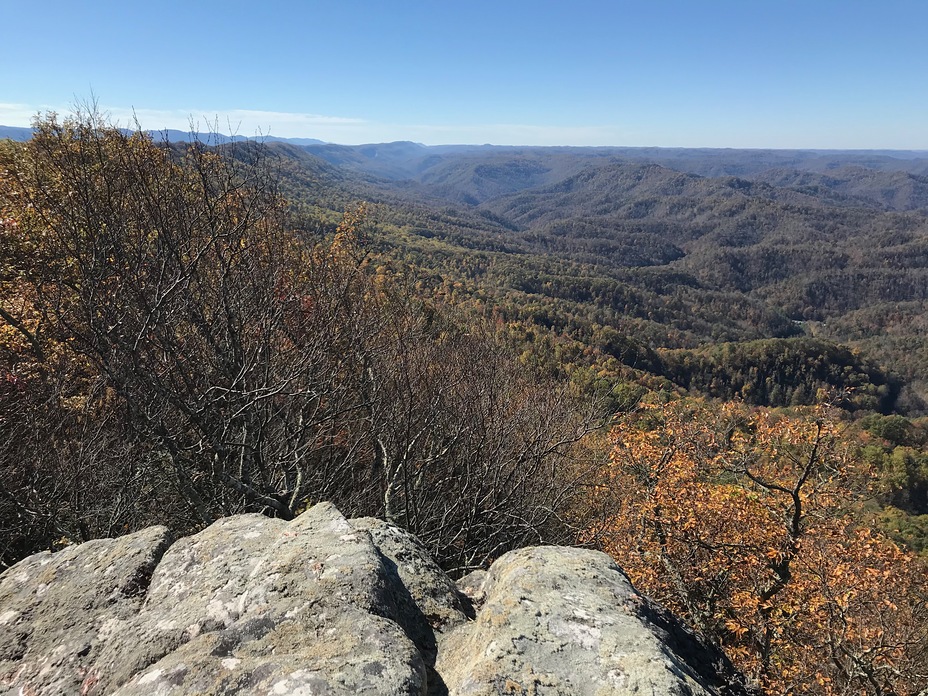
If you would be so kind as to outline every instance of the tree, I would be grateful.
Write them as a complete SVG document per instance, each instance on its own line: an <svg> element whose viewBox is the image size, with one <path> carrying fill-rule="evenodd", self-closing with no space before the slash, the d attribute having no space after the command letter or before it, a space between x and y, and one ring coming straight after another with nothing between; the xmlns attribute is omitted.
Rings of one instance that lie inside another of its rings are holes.
<svg viewBox="0 0 928 696"><path fill-rule="evenodd" d="M55 516L55 501L74 492L83 473L62 476L51 454L83 449L104 452L113 461L99 470L102 500L141 496L137 509L154 512L119 521L125 529L159 520L185 532L225 515L251 509L288 519L308 504L331 499L348 515L384 515L421 535L447 566L464 570L526 541L566 540L573 531L565 518L580 475L569 456L579 440L596 425L593 409L582 409L565 388L533 380L492 332L473 319L414 297L365 249L363 208L351 209L331 236L293 229L264 147L242 142L221 148L158 145L145 135L115 129L91 111L60 121L53 114L36 121L33 140L4 150L0 162L0 218L12 251L0 254L3 288L1 323L9 339L12 376L34 370L36 385L9 398L33 405L35 437L20 439L12 421L0 421L0 468L10 473L8 528L16 528L20 513L50 521L49 531L23 539L16 554L59 533L73 539L113 531L103 518L75 536L70 520L88 516L85 500L72 515ZM35 492L44 513L19 504ZM46 446L53 431L59 433L59 448ZM48 419L74 426L49 430ZM170 519L157 516L160 500Z"/></svg>
<svg viewBox="0 0 928 696"><path fill-rule="evenodd" d="M383 329L384 349L370 363L366 378L374 453L374 470L379 473L384 515L414 532L445 565L458 573L484 566L506 550L534 543L570 543L576 534L565 513L578 506L592 469L602 463L601 450L587 449L584 439L603 423L598 403L581 404L566 385L536 379L516 363L506 345L484 327L474 325L466 331L447 314L427 321L422 312L401 312Z"/></svg>
<svg viewBox="0 0 928 696"><path fill-rule="evenodd" d="M698 628L723 645L743 670L774 693L849 693L894 694L916 693L928 678L926 570L913 556L853 520L853 466L848 447L827 409L821 407L792 416L728 405L714 408L696 401L645 406L615 428L613 462L602 494L610 497L611 513L600 528L609 551L643 589L691 620Z"/></svg>
<svg viewBox="0 0 928 696"><path fill-rule="evenodd" d="M250 146L230 157L196 145L179 152L157 146L142 134L125 134L91 114L59 123L53 116L36 124L35 137L12 159L6 200L13 202L19 233L36 252L26 274L40 300L44 323L115 390L135 431L157 448L177 487L203 522L257 503L287 517L309 491L307 452L332 435L333 415L360 408L348 402L343 382L350 371L332 361L347 362L362 339L355 273L335 255L312 254L283 226L283 209L257 151Z"/></svg>

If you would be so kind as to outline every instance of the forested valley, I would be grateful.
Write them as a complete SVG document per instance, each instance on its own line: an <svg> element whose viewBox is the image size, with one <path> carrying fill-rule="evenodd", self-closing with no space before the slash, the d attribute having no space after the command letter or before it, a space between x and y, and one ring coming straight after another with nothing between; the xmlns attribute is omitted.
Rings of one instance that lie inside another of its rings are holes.
<svg viewBox="0 0 928 696"><path fill-rule="evenodd" d="M537 543L585 544L609 552L641 588L718 643L759 688L769 693L918 694L928 683L928 157L925 153L424 146L412 143L348 146L278 142L170 143L156 135L120 130L93 112L40 117L28 142L0 141L0 571L33 552L164 523L179 535L245 510L290 519L314 503L331 499L346 515L383 517L413 531L447 570L460 576L517 547Z"/></svg>

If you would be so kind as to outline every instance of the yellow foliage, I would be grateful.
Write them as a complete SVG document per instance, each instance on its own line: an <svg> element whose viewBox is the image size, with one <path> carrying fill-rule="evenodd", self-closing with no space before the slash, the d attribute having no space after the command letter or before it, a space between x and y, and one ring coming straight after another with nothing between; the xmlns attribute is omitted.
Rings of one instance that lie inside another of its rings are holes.
<svg viewBox="0 0 928 696"><path fill-rule="evenodd" d="M912 691L919 679L928 680L928 615L925 568L882 536L857 526L849 513L853 500L850 490L851 451L825 406L790 415L736 405L710 406L699 401L682 401L644 406L614 427L611 464L599 493L611 514L603 526L593 530L637 585L721 643L738 666L772 693L899 693Z"/></svg>

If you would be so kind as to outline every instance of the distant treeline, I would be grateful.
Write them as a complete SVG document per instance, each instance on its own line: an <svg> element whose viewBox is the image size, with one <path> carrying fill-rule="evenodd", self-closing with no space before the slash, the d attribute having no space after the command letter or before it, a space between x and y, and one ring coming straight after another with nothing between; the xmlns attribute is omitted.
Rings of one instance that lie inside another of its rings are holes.
<svg viewBox="0 0 928 696"><path fill-rule="evenodd" d="M661 352L657 369L666 377L682 387L723 400L740 399L752 404L768 406L789 406L810 405L837 396L839 403L848 408L890 413L894 408L902 387L901 379L888 374L874 363L846 347L822 340L807 338L795 338L719 344L695 350L673 350Z"/></svg>

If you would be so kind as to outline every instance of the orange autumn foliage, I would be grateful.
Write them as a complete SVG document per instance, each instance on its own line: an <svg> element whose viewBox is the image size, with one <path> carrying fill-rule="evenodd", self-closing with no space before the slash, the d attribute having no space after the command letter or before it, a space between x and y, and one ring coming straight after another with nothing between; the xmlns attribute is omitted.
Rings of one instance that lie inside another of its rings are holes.
<svg viewBox="0 0 928 696"><path fill-rule="evenodd" d="M854 521L854 482L862 475L851 448L825 406L788 416L733 404L713 407L698 401L682 401L643 407L614 427L612 461L600 493L608 513L597 532L608 550L641 589L686 618L722 646L741 669L769 693L870 694L915 694L928 683L928 575L914 556Z"/></svg>

